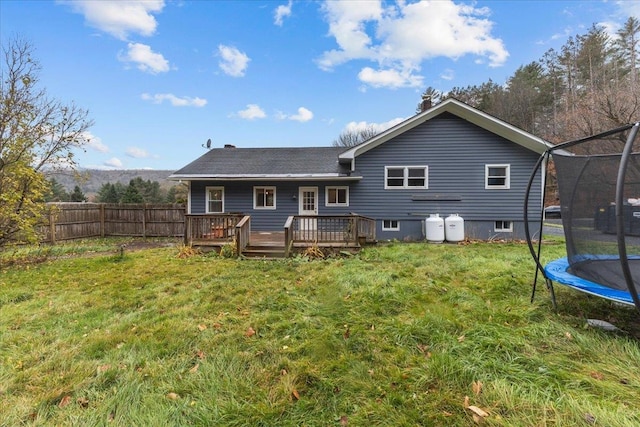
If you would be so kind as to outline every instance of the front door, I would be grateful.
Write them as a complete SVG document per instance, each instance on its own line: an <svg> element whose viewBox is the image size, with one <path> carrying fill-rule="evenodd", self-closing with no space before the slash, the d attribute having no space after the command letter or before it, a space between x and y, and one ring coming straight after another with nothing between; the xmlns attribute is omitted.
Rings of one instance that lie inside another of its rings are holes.
<svg viewBox="0 0 640 427"><path fill-rule="evenodd" d="M318 187L299 187L299 215L304 216L318 216ZM300 229L303 230L316 230L317 226L317 220L314 218L301 218Z"/></svg>

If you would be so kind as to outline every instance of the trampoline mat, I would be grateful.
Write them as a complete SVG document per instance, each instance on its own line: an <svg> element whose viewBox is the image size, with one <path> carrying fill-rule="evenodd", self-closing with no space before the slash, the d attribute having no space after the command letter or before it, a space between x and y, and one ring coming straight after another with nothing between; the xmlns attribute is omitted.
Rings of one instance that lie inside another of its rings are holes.
<svg viewBox="0 0 640 427"><path fill-rule="evenodd" d="M591 259L571 264L567 271L576 276L601 285L613 289L628 292L627 284L622 271L620 259L616 257L606 259ZM640 259L629 259L628 262L636 290L640 291Z"/></svg>
<svg viewBox="0 0 640 427"><path fill-rule="evenodd" d="M578 268L580 276L576 275L571 269L566 257L549 262L544 268L546 278L580 291L627 305L635 305L631 294L626 288L618 259L610 256L600 256L579 263ZM630 266L635 272L636 277L640 277L640 260L636 259L635 261L630 261Z"/></svg>

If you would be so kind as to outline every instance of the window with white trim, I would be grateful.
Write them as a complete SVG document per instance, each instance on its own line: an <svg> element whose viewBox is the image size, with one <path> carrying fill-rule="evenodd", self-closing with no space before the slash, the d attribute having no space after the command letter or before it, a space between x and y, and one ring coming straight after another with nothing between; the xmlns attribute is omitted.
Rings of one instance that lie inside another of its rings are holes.
<svg viewBox="0 0 640 427"><path fill-rule="evenodd" d="M486 164L485 167L485 189L510 189L510 165L506 164Z"/></svg>
<svg viewBox="0 0 640 427"><path fill-rule="evenodd" d="M495 221L494 230L496 232L513 232L513 222L511 221L497 220L499 221Z"/></svg>
<svg viewBox="0 0 640 427"><path fill-rule="evenodd" d="M254 187L254 209L276 209L276 187L269 186L271 187Z"/></svg>
<svg viewBox="0 0 640 427"><path fill-rule="evenodd" d="M349 187L345 186L329 186L325 188L325 206L349 206Z"/></svg>
<svg viewBox="0 0 640 427"><path fill-rule="evenodd" d="M206 187L206 213L224 213L224 187Z"/></svg>
<svg viewBox="0 0 640 427"><path fill-rule="evenodd" d="M398 231L400 230L399 221L397 220L383 220L382 223L382 231Z"/></svg>
<svg viewBox="0 0 640 427"><path fill-rule="evenodd" d="M385 166L385 189L404 189L412 188L428 189L428 166Z"/></svg>

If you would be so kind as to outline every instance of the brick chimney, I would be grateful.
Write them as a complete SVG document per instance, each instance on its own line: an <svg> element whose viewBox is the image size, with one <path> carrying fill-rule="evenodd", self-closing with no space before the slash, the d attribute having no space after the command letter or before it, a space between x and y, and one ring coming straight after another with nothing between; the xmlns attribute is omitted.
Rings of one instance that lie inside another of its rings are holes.
<svg viewBox="0 0 640 427"><path fill-rule="evenodd" d="M431 96L427 95L423 95L422 97L422 101L420 105L420 109L422 113L423 112L431 108L432 106L432 101Z"/></svg>

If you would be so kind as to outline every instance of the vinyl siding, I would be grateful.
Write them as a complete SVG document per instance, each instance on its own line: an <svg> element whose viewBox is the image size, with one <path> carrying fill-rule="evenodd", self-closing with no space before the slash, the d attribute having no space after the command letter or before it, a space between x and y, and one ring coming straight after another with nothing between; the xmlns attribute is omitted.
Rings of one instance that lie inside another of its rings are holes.
<svg viewBox="0 0 640 427"><path fill-rule="evenodd" d="M382 240L386 237L419 239L417 222L423 221L430 214L440 214L443 218L455 212L464 218L467 235L478 238L489 238L496 234L493 230L493 220L506 220L522 224L524 195L531 172L539 155L491 133L462 119L449 114L443 114L357 157L355 165L356 173L364 178L351 187L351 204L360 214L378 219L378 235ZM384 166L413 166L428 166L428 189L384 189ZM487 164L510 164L510 189L485 189L485 168ZM531 195L533 220L540 209L540 179L538 176ZM400 232L382 232L380 222L384 219L397 219L401 221ZM519 225L512 232L503 234L522 237Z"/></svg>
<svg viewBox="0 0 640 427"><path fill-rule="evenodd" d="M525 190L533 167L539 155L453 115L444 113L355 158L355 174L363 177L360 181L303 182L191 181L191 213L205 213L205 187L210 186L223 186L225 190L225 211L252 215L252 230L281 231L288 216L298 214L298 189L302 186L318 187L318 215L339 215L353 212L376 219L378 239L420 240L425 238L424 219L435 212L444 218L453 213L459 214L465 220L465 233L467 237L480 239L523 238L523 207ZM385 166L428 166L428 189L385 189L384 176ZM510 189L485 189L485 168L487 164L510 165ZM276 210L253 210L253 186L276 186ZM349 186L349 207L325 207L325 186ZM529 212L533 230L540 218L541 180L539 174L534 181ZM513 221L513 233L498 233L493 230L495 220ZM382 231L383 219L400 220L400 231Z"/></svg>
<svg viewBox="0 0 640 427"><path fill-rule="evenodd" d="M308 181L300 182L283 181L278 182L224 181L192 181L191 186L191 214L205 214L206 187L213 186L222 186L225 190L225 213L238 212L251 216L252 229L259 231L277 231L282 230L289 215L298 215L299 201L299 187L318 187L318 215L343 215L354 211L352 203L345 207L325 207L325 187L344 186L349 186L348 182L333 181L329 183L325 181L319 182ZM253 209L253 186L274 186L276 190L276 210Z"/></svg>

